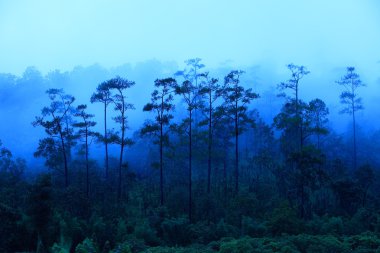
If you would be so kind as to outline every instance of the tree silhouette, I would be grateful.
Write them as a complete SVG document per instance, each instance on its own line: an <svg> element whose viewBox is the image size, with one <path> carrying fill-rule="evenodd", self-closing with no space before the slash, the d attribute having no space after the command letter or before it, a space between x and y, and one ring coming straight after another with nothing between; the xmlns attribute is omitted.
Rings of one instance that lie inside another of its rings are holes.
<svg viewBox="0 0 380 253"><path fill-rule="evenodd" d="M320 185L322 185L322 182L325 178L325 173L321 168L323 164L324 159L324 155L319 151L321 150L316 150L314 146L306 145L308 146L304 146L300 152L293 152L290 157L291 160L295 161L297 165L294 171L292 171L293 184L297 190L297 194L299 199L299 210L301 218L305 218L306 212L306 204L309 200L311 190L315 189Z"/></svg>
<svg viewBox="0 0 380 253"><path fill-rule="evenodd" d="M180 77L181 77L185 80L190 81L195 88L199 91L200 91L202 87L201 87L203 82L201 81L204 79L205 73L200 71L206 66L202 63L201 64L202 59L200 58L193 58L185 61L186 67L185 69L181 71L177 71L174 75ZM198 124L198 122L200 115L197 114L197 111L194 111L193 115L193 119L195 124ZM195 103L200 104L201 102L202 97L198 94L195 98Z"/></svg>
<svg viewBox="0 0 380 253"><path fill-rule="evenodd" d="M183 123L187 126L187 132L189 141L188 146L189 153L188 157L189 161L188 180L188 189L189 193L188 212L189 220L192 221L192 131L193 117L193 113L195 109L199 108L200 104L199 103L199 90L190 80L186 80L180 85L175 86L175 92L183 97L183 99L187 107L188 116L185 118Z"/></svg>
<svg viewBox="0 0 380 253"><path fill-rule="evenodd" d="M177 76L182 76L184 79L189 81L192 82L195 87L199 88L200 83L199 78L202 78L204 74L199 71L206 66L200 62L203 61L199 58L192 58L194 59L189 59L185 61L187 67L185 70L181 71L178 71L174 74Z"/></svg>
<svg viewBox="0 0 380 253"><path fill-rule="evenodd" d="M317 135L317 148L320 149L320 139L321 135L326 135L328 132L326 125L328 122L327 116L329 113L329 111L324 102L320 99L314 99L308 103L308 116L310 119L311 123L310 123L314 133Z"/></svg>
<svg viewBox="0 0 380 253"><path fill-rule="evenodd" d="M128 127L126 111L131 109L135 109L133 104L127 103L126 99L127 99L125 92L128 88L132 87L135 83L126 79L119 77L117 77L107 81L109 87L111 91L115 90L115 94L112 95L112 101L115 106L115 110L120 114L114 118L116 123L120 124L120 128L121 132L120 135L116 141L116 143L120 145L120 153L119 162L117 195L119 202L122 195L122 178L123 156L125 146L134 144L131 139L125 137L125 132Z"/></svg>
<svg viewBox="0 0 380 253"><path fill-rule="evenodd" d="M104 134L103 136L99 135L99 139L104 143L105 147L105 176L108 180L109 172L109 162L108 145L110 142L108 135L107 122L107 109L108 105L112 102L110 89L109 84L111 83L107 82L102 82L97 88L96 92L91 96L91 103L93 103L98 102L103 103L104 109Z"/></svg>
<svg viewBox="0 0 380 253"><path fill-rule="evenodd" d="M288 64L287 67L291 72L291 78L286 82L281 82L278 86L279 90L284 90L288 89L292 90L294 96L295 102L296 125L297 129L298 136L299 142L299 150L301 149L303 145L302 134L302 128L300 120L299 92L299 88L300 80L306 75L310 73L310 71L308 71L306 67L292 64ZM280 94L283 95L285 94Z"/></svg>
<svg viewBox="0 0 380 253"><path fill-rule="evenodd" d="M207 142L208 146L208 157L207 186L207 193L210 193L211 187L211 180L212 158L213 132L215 125L222 116L219 112L217 114L218 108L216 105L218 99L222 97L223 94L220 86L218 83L218 79L208 77L209 73L203 74L204 80L201 84L200 94L207 101L202 101L201 107L204 113L206 118L202 124L207 124L208 126L207 134L208 134Z"/></svg>
<svg viewBox="0 0 380 253"><path fill-rule="evenodd" d="M49 137L41 139L37 150L34 154L36 157L41 156L46 157L46 165L50 167L56 167L56 161L60 161L57 152L62 154L64 166L64 177L65 187L67 187L69 183L68 178L68 153L69 151L67 147L72 141L73 131L68 122L69 122L73 110L72 105L75 99L73 96L65 94L62 89L50 89L46 91L51 101L51 106L42 108L42 116L37 117L33 123L33 126L42 126ZM59 139L60 147L57 146L57 139Z"/></svg>
<svg viewBox="0 0 380 253"><path fill-rule="evenodd" d="M168 143L168 137L167 132L164 131L164 127L168 125L170 121L173 117L171 113L174 109L174 105L172 102L174 98L172 94L174 90L173 89L177 84L175 79L171 78L167 78L165 79L157 79L154 84L156 88L151 95L151 102L146 104L143 109L143 111L152 112L156 114L155 121L151 123L147 122L141 131L143 135L144 134L153 134L158 137L159 148L160 158L160 204L163 205L164 204L163 173L163 149L164 143Z"/></svg>
<svg viewBox="0 0 380 253"><path fill-rule="evenodd" d="M355 67L347 67L347 73L338 81L336 83L344 87L344 91L340 95L340 102L344 107L340 113L344 113L352 115L353 137L353 168L356 169L357 167L357 154L356 133L356 122L355 113L360 110L364 109L362 102L362 99L358 96L357 89L366 85L360 80L360 76L355 72Z"/></svg>
<svg viewBox="0 0 380 253"><path fill-rule="evenodd" d="M227 116L233 120L234 124L235 150L235 192L238 193L239 189L239 136L243 131L243 127L246 123L251 122L247 115L248 104L254 99L256 99L260 96L252 91L252 89L246 89L240 85L240 76L244 73L243 71L233 70L224 78L223 97L225 101L224 110Z"/></svg>
<svg viewBox="0 0 380 253"><path fill-rule="evenodd" d="M283 144L283 149L287 156L292 153L300 151L297 148L298 143L294 142L294 139L302 138L302 143L306 143L311 136L315 135L317 139L317 147L320 148L320 139L321 135L325 135L329 132L326 127L327 120L327 116L329 112L324 102L319 99L315 99L307 103L306 103L301 100L298 101L298 117L296 110L296 103L294 98L283 106L280 113L273 119L274 126L278 129L283 131L281 137ZM297 131L301 127L301 137L298 136Z"/></svg>
<svg viewBox="0 0 380 253"><path fill-rule="evenodd" d="M91 114L86 113L87 105L82 104L77 106L74 116L79 118L83 122L74 123L73 126L79 129L77 133L78 137L80 138L84 138L84 142L86 166L86 193L87 199L89 196L89 137L94 136L95 136L95 133L89 129L96 125L96 122L90 120L95 116Z"/></svg>

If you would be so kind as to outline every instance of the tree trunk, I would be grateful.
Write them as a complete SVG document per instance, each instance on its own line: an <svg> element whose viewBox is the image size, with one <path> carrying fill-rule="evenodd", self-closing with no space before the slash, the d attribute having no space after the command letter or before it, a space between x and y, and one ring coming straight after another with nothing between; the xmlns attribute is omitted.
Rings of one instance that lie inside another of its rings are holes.
<svg viewBox="0 0 380 253"><path fill-rule="evenodd" d="M163 183L163 127L162 116L161 114L160 131L160 205L163 205L164 203Z"/></svg>
<svg viewBox="0 0 380 253"><path fill-rule="evenodd" d="M109 165L108 148L108 143L107 126L107 102L105 102L104 105L104 132L105 150L105 176L107 180L109 176Z"/></svg>
<svg viewBox="0 0 380 253"><path fill-rule="evenodd" d="M300 119L299 118L300 122L299 124L300 134L300 150L302 150L304 143L303 128L302 120Z"/></svg>
<svg viewBox="0 0 380 253"><path fill-rule="evenodd" d="M63 134L62 131L60 124L59 126L59 131L61 143L62 150L64 161L64 171L65 183L65 187L67 188L69 184L68 181L68 164L67 160L66 151L65 147Z"/></svg>
<svg viewBox="0 0 380 253"><path fill-rule="evenodd" d="M119 163L118 180L118 193L117 197L119 202L121 200L122 192L122 173L123 155L124 150L125 142L124 144L125 132L125 120L124 116L125 112L125 108L124 101L122 103L121 114L121 118L122 122L120 123L122 124L121 131L122 129L121 136L121 143Z"/></svg>
<svg viewBox="0 0 380 253"><path fill-rule="evenodd" d="M189 121L190 119L189 126L189 166L188 179L189 183L188 188L189 186L188 192L189 190L188 209L189 209L188 211L189 221L192 222L192 112L190 109L189 116Z"/></svg>
<svg viewBox="0 0 380 253"><path fill-rule="evenodd" d="M353 114L352 112L353 118L353 146L354 150L353 161L353 169L356 170L357 166L357 155L356 138L356 129L355 112L353 107Z"/></svg>
<svg viewBox="0 0 380 253"><path fill-rule="evenodd" d="M237 101L236 104L235 111L236 109L235 116L235 193L237 194L239 190L239 170L238 165L239 167L238 144L239 146L238 139L239 132L238 129L238 118L237 105Z"/></svg>
<svg viewBox="0 0 380 253"><path fill-rule="evenodd" d="M207 193L210 194L211 188L211 165L212 147L212 101L211 92L210 90L209 97L209 120L208 139L208 168L207 187Z"/></svg>
<svg viewBox="0 0 380 253"><path fill-rule="evenodd" d="M86 126L85 138L86 160L86 197L89 198L89 161L88 156L89 158L88 143L88 129Z"/></svg>

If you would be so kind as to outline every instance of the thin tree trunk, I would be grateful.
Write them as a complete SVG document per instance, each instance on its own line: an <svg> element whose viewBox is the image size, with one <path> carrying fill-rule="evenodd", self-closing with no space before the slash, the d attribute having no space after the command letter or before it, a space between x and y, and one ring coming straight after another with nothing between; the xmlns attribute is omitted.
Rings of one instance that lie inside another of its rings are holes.
<svg viewBox="0 0 380 253"><path fill-rule="evenodd" d="M161 114L160 131L160 205L163 205L164 203L163 183L163 127L162 116Z"/></svg>
<svg viewBox="0 0 380 253"><path fill-rule="evenodd" d="M61 126L59 126L59 130L61 142L62 150L64 161L64 171L65 183L65 187L67 188L69 184L68 181L68 164L67 160L66 151L65 147L63 134L61 128Z"/></svg>
<svg viewBox="0 0 380 253"><path fill-rule="evenodd" d="M209 99L209 120L208 139L208 169L207 188L207 193L210 194L211 188L211 165L212 147L212 103L211 90L210 88Z"/></svg>
<svg viewBox="0 0 380 253"><path fill-rule="evenodd" d="M298 82L297 80L295 88L296 104L296 117L297 127L296 125L297 131L297 136L299 143L299 147L298 145L299 151L302 149L303 143L302 131L301 120L299 116L299 107L298 90Z"/></svg>
<svg viewBox="0 0 380 253"><path fill-rule="evenodd" d="M123 157L123 153L124 145L122 140L121 146L119 162L118 179L118 194L117 196L119 201L120 201L122 193L121 194L122 190L122 167ZM123 134L122 135L123 137Z"/></svg>
<svg viewBox="0 0 380 253"><path fill-rule="evenodd" d="M107 127L107 102L105 102L104 105L104 129L105 153L105 176L107 180L109 176L109 165L108 148L108 144Z"/></svg>
<svg viewBox="0 0 380 253"><path fill-rule="evenodd" d="M238 116L237 107L237 103L236 101L236 105L235 110L236 108L235 117L235 193L237 194L239 190L239 170L238 165L239 167L238 144L239 146L238 139L239 132L238 129Z"/></svg>
<svg viewBox="0 0 380 253"><path fill-rule="evenodd" d="M353 111L353 139L354 153L353 162L354 166L353 166L355 171L357 167L357 155L356 138L356 128L355 113L353 109Z"/></svg>
<svg viewBox="0 0 380 253"><path fill-rule="evenodd" d="M122 200L121 199L122 193L122 172L123 154L124 150L125 126L125 117L124 119L125 109L124 100L122 101L121 116L122 124L121 131L122 129L121 136L121 145L119 162L118 183L118 201Z"/></svg>
<svg viewBox="0 0 380 253"><path fill-rule="evenodd" d="M189 210L188 211L189 221L192 222L192 112L190 109L189 118L190 122L189 123L189 171L188 175L189 187L189 193L188 206Z"/></svg>
<svg viewBox="0 0 380 253"><path fill-rule="evenodd" d="M67 159L70 163L71 159L71 141L70 139L71 137L69 133L69 124L67 116L65 120L66 124L66 131L68 135L67 138L68 138L66 151L67 152L66 157L67 155Z"/></svg>
<svg viewBox="0 0 380 253"><path fill-rule="evenodd" d="M354 151L353 158L353 169L356 170L357 166L357 152L356 147L356 129L355 112L355 93L353 80L351 78L351 92L353 95L351 106L352 106L352 110L353 128L353 147Z"/></svg>
<svg viewBox="0 0 380 253"><path fill-rule="evenodd" d="M86 146L86 195L88 199L89 197L89 162L88 155L89 157L88 144L88 130L86 126L86 128L85 144Z"/></svg>

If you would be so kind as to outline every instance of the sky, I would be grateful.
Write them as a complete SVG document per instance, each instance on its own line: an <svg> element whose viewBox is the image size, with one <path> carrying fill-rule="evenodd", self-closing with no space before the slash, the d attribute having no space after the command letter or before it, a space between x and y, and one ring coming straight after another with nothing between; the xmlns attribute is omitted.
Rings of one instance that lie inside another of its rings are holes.
<svg viewBox="0 0 380 253"><path fill-rule="evenodd" d="M0 72L22 73L27 66L35 66L44 73L56 69L69 70L78 65L90 65L97 63L108 68L126 63L134 64L151 59L180 62L193 57L201 57L209 66L216 67L230 65L246 66L258 64L267 64L282 70L285 64L293 62L322 70L348 64L380 69L380 1L374 0L260 0L159 0L33 0L0 0Z"/></svg>

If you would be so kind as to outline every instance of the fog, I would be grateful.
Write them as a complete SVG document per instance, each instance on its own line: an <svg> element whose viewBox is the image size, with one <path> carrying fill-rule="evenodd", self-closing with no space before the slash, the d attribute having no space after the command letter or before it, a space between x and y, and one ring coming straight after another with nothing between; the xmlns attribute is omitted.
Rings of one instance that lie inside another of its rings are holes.
<svg viewBox="0 0 380 253"><path fill-rule="evenodd" d="M31 123L40 113L42 108L50 103L45 92L48 88L63 88L66 93L74 95L76 99L75 104L88 104L90 112L96 115L98 123L97 130L102 132L103 109L101 104L90 104L91 94L95 91L98 84L115 76L119 75L137 82L128 92L128 101L135 105L136 110L128 111L128 118L130 129L126 132L131 138L135 132L139 130L145 119L150 118L150 114L142 111L143 106L149 101L155 79L171 76L179 69L184 68L184 64L173 62L162 62L155 60L149 60L134 65L128 64L108 69L98 65L84 66L78 66L67 72L62 72L58 70L50 72L44 76L34 67L28 67L21 76L14 76L10 74L1 74L1 97L1 104L0 115L2 122L0 127L1 139L4 145L12 150L15 155L23 157L30 163L34 163L33 153L36 149L39 138L45 135L41 128L34 128ZM305 101L309 101L315 98L319 98L325 101L330 110L330 127L342 135L351 130L351 118L347 115L338 114L342 107L339 103L339 95L342 90L335 82L345 73L345 67L337 67L325 73L321 73L317 70L310 69L311 73L304 78L300 86L300 98ZM258 65L244 68L246 72L242 78L242 84L260 94L260 98L253 102L251 108L257 109L269 125L280 109L285 100L277 96L280 92L277 88L277 84L288 79L290 72L285 68L275 71L272 66ZM361 89L360 94L363 99L365 110L358 112L358 126L364 134L379 130L379 112L377 108L377 102L380 98L377 91L380 83L376 73L370 73L358 67L358 73L364 72L369 74L363 76L362 80L367 86ZM208 70L223 83L223 78L234 66ZM181 100L177 98L176 114L178 118L184 118L181 114L185 109L184 105L180 103ZM113 128L119 128L114 123L110 123Z"/></svg>
<svg viewBox="0 0 380 253"><path fill-rule="evenodd" d="M48 101L45 91L49 88L63 88L65 92L76 96L76 104L87 103L91 113L96 114L100 129L102 113L100 105L90 103L89 99L99 83L118 75L136 82L135 86L128 91L128 99L137 109L128 113L130 128L127 134L131 137L150 114L142 112L143 105L149 101L155 79L172 76L175 72L184 68L186 59L200 57L211 75L221 80L230 70L239 69L246 71L241 81L244 86L253 88L261 96L252 105L269 124L279 111L284 100L276 96L279 92L276 88L278 83L289 79L290 73L286 66L290 63L306 66L311 73L302 80L300 87L300 98L306 102L316 97L324 100L330 110L330 127L340 134L348 133L351 121L349 115L340 115L339 95L343 89L334 82L343 77L347 66L355 66L366 86L359 91L366 109L358 113L358 125L362 135L379 130L380 72L380 3L374 0L360 1L303 1L299 0L283 1L173 1L169 0L157 1L99 1L34 1L17 0L13 1L0 1L0 110L0 140L16 155L24 158L30 163L36 162L33 155L40 137L44 134L42 129L33 127L31 123ZM184 109L183 105L177 104L177 115Z"/></svg>
<svg viewBox="0 0 380 253"><path fill-rule="evenodd" d="M380 3L375 0L357 1L353 0L337 1L307 1L298 0L282 1L278 0L264 1L239 0L234 2L211 0L207 1L195 0L176 1L170 0L155 1L151 0L133 1L115 0L110 3L102 0L64 1L37 1L15 0L13 1L0 1L0 53L1 57L0 68L3 72L22 73L27 66L35 66L44 73L57 69L67 71L78 65L90 65L98 63L106 67L113 67L128 63L135 63L152 59L181 62L185 59L197 56L207 61L209 66L217 67L228 63L248 66L266 63L273 64L276 71L284 71L282 67L290 62L296 62L307 66L315 71L325 72L329 69L349 64L368 69L379 60L379 50L380 35L378 27L379 22Z"/></svg>

